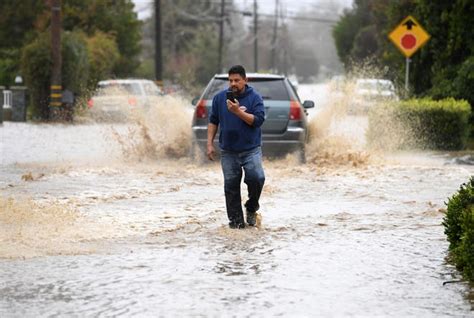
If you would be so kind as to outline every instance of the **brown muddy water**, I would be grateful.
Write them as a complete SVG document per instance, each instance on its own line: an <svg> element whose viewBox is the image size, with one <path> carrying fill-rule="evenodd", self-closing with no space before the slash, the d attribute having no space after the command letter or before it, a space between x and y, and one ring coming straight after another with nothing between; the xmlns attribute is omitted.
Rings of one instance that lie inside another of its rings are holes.
<svg viewBox="0 0 474 318"><path fill-rule="evenodd" d="M5 122L0 128L0 317L77 316L371 316L461 317L472 316L472 293L468 284L461 282L443 285L444 281L459 280L460 276L446 260L448 244L441 225L446 201L474 172L468 154L430 153L371 153L364 148L363 133L368 121L362 116L339 116L323 107L328 97L324 84L300 87L303 97L313 97L319 106L310 115L313 136L307 164L299 166L293 156L264 162L267 180L261 202L262 228L227 229L222 174L218 163L201 164L188 158L190 114L180 100L173 102L181 115L177 121L159 121L159 111L132 124L86 123L72 125L17 123Z"/></svg>

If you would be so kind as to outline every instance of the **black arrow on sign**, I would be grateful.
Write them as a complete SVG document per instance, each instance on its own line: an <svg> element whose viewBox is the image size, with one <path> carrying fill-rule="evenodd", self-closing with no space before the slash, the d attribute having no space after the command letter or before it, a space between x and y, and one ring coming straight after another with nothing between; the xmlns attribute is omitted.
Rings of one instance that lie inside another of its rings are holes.
<svg viewBox="0 0 474 318"><path fill-rule="evenodd" d="M416 24L410 19L407 21L402 25L406 25L407 26L407 30L411 30L413 26L416 26Z"/></svg>

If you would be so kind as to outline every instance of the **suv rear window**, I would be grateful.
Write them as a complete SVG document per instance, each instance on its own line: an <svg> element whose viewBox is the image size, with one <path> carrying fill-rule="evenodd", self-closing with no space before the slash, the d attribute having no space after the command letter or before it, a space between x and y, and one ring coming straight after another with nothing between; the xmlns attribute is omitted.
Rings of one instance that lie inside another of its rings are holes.
<svg viewBox="0 0 474 318"><path fill-rule="evenodd" d="M99 88L97 95L101 96L106 95L141 95L140 88L138 84L136 83L109 83L105 84L100 82L98 86Z"/></svg>
<svg viewBox="0 0 474 318"><path fill-rule="evenodd" d="M272 100L283 100L287 101L290 100L290 97L283 79L262 79L249 79L249 85L253 87L262 97L263 99ZM220 91L228 87L228 81L224 79L218 79L213 79L211 84L204 94L203 99L211 99Z"/></svg>

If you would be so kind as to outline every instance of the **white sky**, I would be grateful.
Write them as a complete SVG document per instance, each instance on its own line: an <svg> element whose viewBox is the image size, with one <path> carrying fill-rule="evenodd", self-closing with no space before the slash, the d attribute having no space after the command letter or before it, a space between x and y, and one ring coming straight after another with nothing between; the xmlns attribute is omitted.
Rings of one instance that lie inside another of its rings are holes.
<svg viewBox="0 0 474 318"><path fill-rule="evenodd" d="M352 0L280 0L280 3L282 3L289 13L297 12L309 6L315 5L319 5L330 2L335 2L344 6L345 7L351 7L352 3ZM135 11L137 12L140 19L145 19L151 15L154 1L152 0L132 0L135 4ZM272 14L274 11L275 0L257 0L259 12L263 13L267 13ZM249 10L253 10L253 0L234 0L234 3L242 9ZM219 4L221 0L210 0ZM164 1L171 1L169 0L161 0Z"/></svg>

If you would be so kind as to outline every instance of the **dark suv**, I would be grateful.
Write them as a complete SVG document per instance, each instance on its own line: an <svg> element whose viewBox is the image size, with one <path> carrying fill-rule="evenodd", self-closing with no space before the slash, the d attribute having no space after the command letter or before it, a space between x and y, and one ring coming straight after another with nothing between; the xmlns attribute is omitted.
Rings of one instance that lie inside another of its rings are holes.
<svg viewBox="0 0 474 318"><path fill-rule="evenodd" d="M305 109L314 107L314 101L306 101L302 104L296 91L286 76L268 74L248 73L247 76L249 83L263 98L265 110L265 121L261 128L262 130L262 146L263 154L268 157L277 156L297 151L299 160L305 162L305 145L308 137L307 124L307 114ZM195 108L192 124L193 136L193 155L198 151L206 152L208 119L213 97L220 91L228 87L228 74L220 74L213 77L207 86L200 98L193 100ZM216 144L216 151L219 147Z"/></svg>

